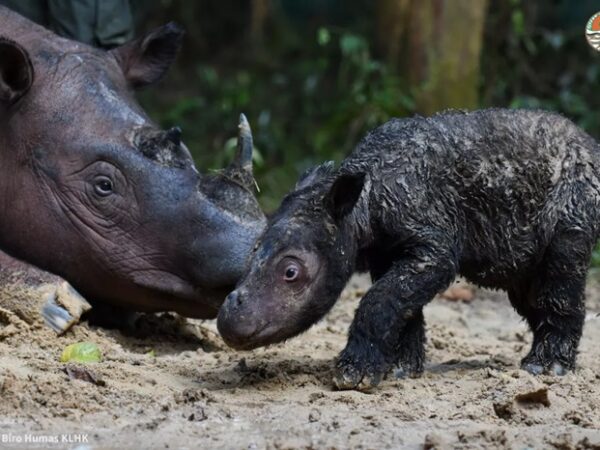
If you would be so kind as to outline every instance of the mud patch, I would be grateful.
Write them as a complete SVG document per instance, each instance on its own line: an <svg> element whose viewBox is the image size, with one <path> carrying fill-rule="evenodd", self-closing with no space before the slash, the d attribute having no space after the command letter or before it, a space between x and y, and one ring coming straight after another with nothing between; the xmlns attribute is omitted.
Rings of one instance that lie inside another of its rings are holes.
<svg viewBox="0 0 600 450"><path fill-rule="evenodd" d="M40 290L13 283L0 292L0 434L44 436L87 432L90 448L179 448L267 448L280 449L313 448L600 448L600 333L600 291L594 277L588 287L588 316L577 371L564 377L534 377L518 369L518 363L529 347L531 336L502 293L476 290L472 303L436 300L425 310L428 326L428 364L423 378L386 381L372 394L333 391L330 383L332 360L345 344L347 329L359 300L369 286L365 278L355 278L327 318L300 337L280 345L239 354L226 348L216 333L214 322L186 321L173 315L143 317L133 335L79 324L60 337L30 315ZM58 362L63 348L71 342L92 341L102 348L103 362L87 365L98 385L85 376L70 376L65 364ZM29 448L33 445L2 443L6 448ZM61 442L50 448L70 448L75 445Z"/></svg>

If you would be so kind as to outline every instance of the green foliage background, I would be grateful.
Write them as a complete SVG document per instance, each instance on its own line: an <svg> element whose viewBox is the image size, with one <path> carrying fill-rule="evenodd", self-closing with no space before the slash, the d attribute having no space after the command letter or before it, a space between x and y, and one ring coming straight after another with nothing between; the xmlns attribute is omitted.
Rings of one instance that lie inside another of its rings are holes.
<svg viewBox="0 0 600 450"><path fill-rule="evenodd" d="M141 101L152 117L165 127L177 124L183 127L185 140L202 170L218 169L227 163L233 154L237 115L245 111L253 127L257 152L255 164L261 202L267 211L273 210L304 169L326 160L341 160L366 131L393 117L415 114L414 89L403 75L388 65L375 44L377 2L366 0L271 0L269 16L259 37L251 35L251 3L231 0L189 2L165 0L158 2L139 2L137 9L141 31L169 20L180 22L188 30L183 51L174 70L160 86L142 94ZM491 0L488 7L484 31L480 83L480 106L533 107L560 111L579 124L596 138L600 137L600 55L587 45L584 35L586 21L600 6L594 1ZM595 255L595 263L600 265L600 252Z"/></svg>

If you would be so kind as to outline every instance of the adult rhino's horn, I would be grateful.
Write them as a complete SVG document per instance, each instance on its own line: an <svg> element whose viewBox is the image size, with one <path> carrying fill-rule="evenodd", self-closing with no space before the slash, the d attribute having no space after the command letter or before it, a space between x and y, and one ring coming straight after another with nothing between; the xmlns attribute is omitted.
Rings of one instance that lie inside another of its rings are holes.
<svg viewBox="0 0 600 450"><path fill-rule="evenodd" d="M250 126L244 114L241 114L238 126L238 132L237 151L233 160L224 172L228 178L235 181L249 190L253 190L256 186L253 174L253 140Z"/></svg>
<svg viewBox="0 0 600 450"><path fill-rule="evenodd" d="M253 161L253 141L252 132L248 121L245 115L242 113L239 118L238 131L237 152L233 164L247 172L248 174L252 175L253 167L252 165Z"/></svg>

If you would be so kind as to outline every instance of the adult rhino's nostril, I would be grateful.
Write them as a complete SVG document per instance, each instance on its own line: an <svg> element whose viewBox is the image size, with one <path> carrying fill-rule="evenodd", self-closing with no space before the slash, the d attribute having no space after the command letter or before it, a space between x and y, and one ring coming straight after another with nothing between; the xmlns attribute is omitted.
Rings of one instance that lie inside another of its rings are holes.
<svg viewBox="0 0 600 450"><path fill-rule="evenodd" d="M226 300L230 306L241 306L242 302L241 296L237 290L233 290L226 298Z"/></svg>

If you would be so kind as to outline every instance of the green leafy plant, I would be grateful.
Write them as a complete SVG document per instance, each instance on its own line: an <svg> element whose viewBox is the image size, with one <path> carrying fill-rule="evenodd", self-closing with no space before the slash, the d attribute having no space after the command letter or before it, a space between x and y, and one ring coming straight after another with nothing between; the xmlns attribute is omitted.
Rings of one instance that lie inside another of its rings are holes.
<svg viewBox="0 0 600 450"><path fill-rule="evenodd" d="M202 170L220 169L230 161L234 153L237 115L241 112L246 113L252 125L255 141L255 173L261 192L260 199L266 210L273 210L305 169L326 160L340 160L348 153L366 131L395 116L402 116L413 112L414 105L407 83L373 55L367 38L358 32L324 27L318 27L307 43L289 30L294 36L285 38L286 46L269 48L273 56L266 61L254 61L242 68L237 64L216 65L196 64L192 76L172 83L193 87L187 92L178 92L176 98L166 95L147 94L141 97L143 104L164 128L179 124L184 130L184 139Z"/></svg>

